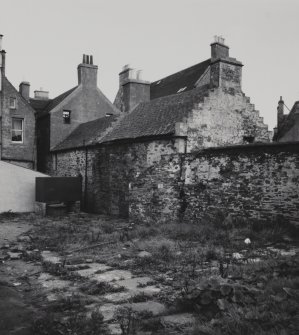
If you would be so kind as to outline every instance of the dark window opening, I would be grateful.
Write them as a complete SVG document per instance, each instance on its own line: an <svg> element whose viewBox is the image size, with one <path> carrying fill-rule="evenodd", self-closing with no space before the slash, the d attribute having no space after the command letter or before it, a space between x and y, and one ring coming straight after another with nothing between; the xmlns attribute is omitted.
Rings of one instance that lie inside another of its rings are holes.
<svg viewBox="0 0 299 335"><path fill-rule="evenodd" d="M63 110L63 119L65 124L70 124L71 116L70 118L71 111L65 110Z"/></svg>
<svg viewBox="0 0 299 335"><path fill-rule="evenodd" d="M253 136L244 136L243 139L244 142L247 143L253 143L255 139L255 137Z"/></svg>

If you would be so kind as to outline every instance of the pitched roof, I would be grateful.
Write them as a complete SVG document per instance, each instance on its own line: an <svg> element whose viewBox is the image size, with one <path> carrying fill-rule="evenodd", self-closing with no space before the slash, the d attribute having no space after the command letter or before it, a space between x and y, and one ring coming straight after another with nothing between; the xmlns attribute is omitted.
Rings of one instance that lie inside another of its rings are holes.
<svg viewBox="0 0 299 335"><path fill-rule="evenodd" d="M39 117L43 116L47 114L59 104L77 88L79 86L76 86L61 94L53 99L46 100L36 99L31 98L30 101L31 106L38 112L37 116Z"/></svg>
<svg viewBox="0 0 299 335"><path fill-rule="evenodd" d="M188 68L156 81L152 83L150 89L151 99L155 99L160 97L169 95L177 93L182 88L184 92L195 88L195 85L198 80L208 68L212 60L208 59L204 61Z"/></svg>
<svg viewBox="0 0 299 335"><path fill-rule="evenodd" d="M173 135L175 131L175 123L183 120L194 107L195 102L196 103L202 102L207 93L208 89L206 85L186 92L170 95L139 104L134 110L119 120L112 130L99 141L100 143L126 139L134 139L155 136Z"/></svg>
<svg viewBox="0 0 299 335"><path fill-rule="evenodd" d="M274 136L273 140L277 141L278 140L281 138L295 125L296 121L296 113L299 109L299 101L296 101L293 106L289 114L284 116L282 123L282 124L279 128L276 135Z"/></svg>
<svg viewBox="0 0 299 335"><path fill-rule="evenodd" d="M70 149L83 147L89 145L95 144L96 140L105 132L117 118L114 114L108 117L104 117L91 121L81 124L65 139L53 148L52 151L57 151L66 150Z"/></svg>

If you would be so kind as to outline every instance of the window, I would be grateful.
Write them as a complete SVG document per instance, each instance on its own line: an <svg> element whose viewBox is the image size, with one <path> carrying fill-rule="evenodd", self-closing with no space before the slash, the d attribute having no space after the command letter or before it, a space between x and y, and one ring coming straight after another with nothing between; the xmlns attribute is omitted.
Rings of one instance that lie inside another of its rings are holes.
<svg viewBox="0 0 299 335"><path fill-rule="evenodd" d="M9 102L9 108L14 109L16 109L16 98L12 97L10 97Z"/></svg>
<svg viewBox="0 0 299 335"><path fill-rule="evenodd" d="M255 137L253 136L244 136L243 139L244 142L247 143L253 143L255 139Z"/></svg>
<svg viewBox="0 0 299 335"><path fill-rule="evenodd" d="M23 124L24 120L19 118L12 118L12 142L16 142L23 143Z"/></svg>
<svg viewBox="0 0 299 335"><path fill-rule="evenodd" d="M65 124L69 124L70 122L70 117L71 111L67 110L63 110L63 119Z"/></svg>

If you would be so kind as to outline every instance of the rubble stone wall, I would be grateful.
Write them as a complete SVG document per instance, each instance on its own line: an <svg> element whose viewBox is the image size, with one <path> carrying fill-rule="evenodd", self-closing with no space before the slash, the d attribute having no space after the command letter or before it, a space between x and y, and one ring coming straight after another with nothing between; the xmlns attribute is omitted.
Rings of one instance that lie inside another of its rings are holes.
<svg viewBox="0 0 299 335"><path fill-rule="evenodd" d="M203 102L196 105L187 120L186 119L188 140L187 147L188 152L196 151L203 148L212 147L224 146L236 144L246 144L250 138L255 142L270 142L270 137L267 125L264 124L263 119L255 108L254 104L250 103L250 99L240 92L234 91L229 91L219 88L210 91L208 96L204 98Z"/></svg>
<svg viewBox="0 0 299 335"><path fill-rule="evenodd" d="M52 171L51 175L64 176L82 176L82 191L83 197L82 202L84 210L92 212L102 213L124 217L128 217L129 211L129 194L130 186L143 171L160 160L161 154L170 154L175 152L175 143L169 140L161 140L159 141L148 141L132 143L126 143L102 146L97 146L52 153Z"/></svg>
<svg viewBox="0 0 299 335"><path fill-rule="evenodd" d="M278 216L282 216L292 222L299 222L299 148L296 143L290 144L271 144L239 146L206 149L196 153L169 155L163 157L161 161L143 172L132 185L130 195L130 218L134 221L156 222L163 221L173 222L178 221L197 222L208 213L211 214L219 211L236 216L264 219L270 219Z"/></svg>

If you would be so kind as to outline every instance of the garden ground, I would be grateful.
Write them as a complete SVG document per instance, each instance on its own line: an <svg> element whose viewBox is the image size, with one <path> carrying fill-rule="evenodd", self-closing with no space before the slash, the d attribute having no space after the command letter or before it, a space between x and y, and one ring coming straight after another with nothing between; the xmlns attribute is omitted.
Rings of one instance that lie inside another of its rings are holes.
<svg viewBox="0 0 299 335"><path fill-rule="evenodd" d="M105 216L81 213L55 218L42 218L33 214L20 215L5 213L0 216L0 333L24 335L93 334L174 334L296 334L298 329L299 291L298 228L284 222L278 218L270 222L251 221L219 213L216 219L207 217L196 225L170 223L157 225L135 224Z"/></svg>

